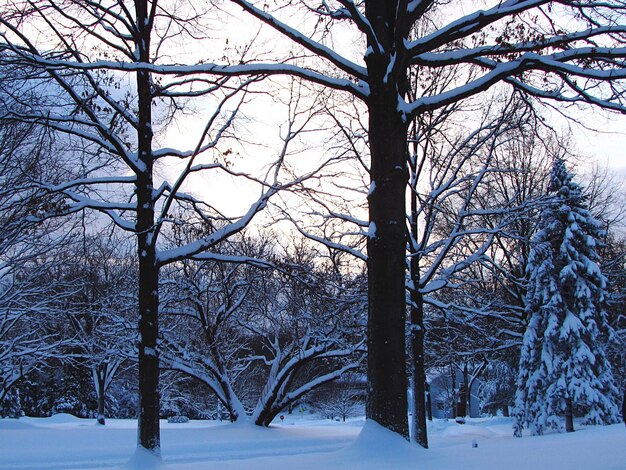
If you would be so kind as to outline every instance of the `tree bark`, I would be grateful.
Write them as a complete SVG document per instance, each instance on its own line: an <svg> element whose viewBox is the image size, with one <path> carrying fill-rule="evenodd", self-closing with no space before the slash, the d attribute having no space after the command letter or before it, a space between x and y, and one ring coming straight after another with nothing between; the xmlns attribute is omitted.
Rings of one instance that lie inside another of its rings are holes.
<svg viewBox="0 0 626 470"><path fill-rule="evenodd" d="M137 129L138 155L144 167L137 175L136 189L137 205L136 227L138 234L139 274L139 332L140 336L138 357L139 363L139 404L138 445L158 455L160 454L160 431L159 427L160 407L159 384L159 361L157 351L158 325L158 268L156 260L154 222L153 180L152 141L153 136L151 115L152 107L152 94L150 74L144 71L138 71L136 77L138 100L138 125ZM138 35L135 39L140 62L150 63L150 27L148 13L148 4L146 0L137 0L135 4Z"/></svg>
<svg viewBox="0 0 626 470"><path fill-rule="evenodd" d="M457 402L456 411L456 421L459 423L465 423L465 419L467 415L466 390L467 389L466 384L462 382L458 390L456 398Z"/></svg>
<svg viewBox="0 0 626 470"><path fill-rule="evenodd" d="M405 193L407 180L406 163L406 128L395 106L398 96L385 89L386 93L373 91L369 104L369 131L371 155L371 173L372 189L369 196L370 234L368 241L368 391L366 411L367 417L387 428L402 435L408 439L406 357L405 346L405 327L406 307L405 274L406 254Z"/></svg>
<svg viewBox="0 0 626 470"><path fill-rule="evenodd" d="M368 389L366 405L366 416L384 427L409 439L405 337L406 305L405 275L406 271L406 187L408 178L407 165L407 139L408 123L398 107L399 99L406 91L406 58L399 16L395 13L398 6L395 2L370 0L365 3L365 14L375 33L368 41L369 50L373 52L365 56L370 92L367 102L369 117L369 144L371 157L369 207L370 231L368 241Z"/></svg>
<svg viewBox="0 0 626 470"><path fill-rule="evenodd" d="M425 389L426 383L424 357L424 336L423 313L423 298L421 293L414 288L411 292L411 298L412 302L410 319L411 321L411 351L412 355L411 362L412 381L414 389L413 392L413 425L414 433L413 440L424 448L428 448L426 421L427 408L425 399L426 391ZM413 279L418 271L418 261L416 257L412 257L410 265Z"/></svg>
<svg viewBox="0 0 626 470"><path fill-rule="evenodd" d="M426 389L426 402L427 418L430 422L431 421L433 420L432 411L432 399L430 390L430 386L428 383L425 385Z"/></svg>
<svg viewBox="0 0 626 470"><path fill-rule="evenodd" d="M624 397L622 401L622 418L624 421L624 425L626 425L626 387L624 387Z"/></svg>
<svg viewBox="0 0 626 470"><path fill-rule="evenodd" d="M470 387L469 372L467 369L467 361L463 365L463 383L459 392L460 399L463 400L459 414L459 416L466 417L470 414Z"/></svg>
<svg viewBox="0 0 626 470"><path fill-rule="evenodd" d="M427 406L425 399L427 388L425 372L424 349L424 340L425 332L423 319L424 315L424 307L423 294L419 291L420 283L420 256L412 250L409 265L410 278L412 285L410 292L411 301L410 320L411 364L411 382L413 386L413 440L424 448L428 448L426 420ZM409 159L409 165L412 181L409 189L411 209L410 227L411 237L416 243L419 236L418 218L419 202L412 186L417 178L416 160Z"/></svg>
<svg viewBox="0 0 626 470"><path fill-rule="evenodd" d="M574 432L573 415L573 405L571 399L566 399L565 416L565 420L566 432Z"/></svg>
<svg viewBox="0 0 626 470"><path fill-rule="evenodd" d="M456 369L454 365L450 363L449 368L451 376L451 389L453 397L452 396L451 418L455 419L457 416L457 400L458 392L456 384Z"/></svg>
<svg viewBox="0 0 626 470"><path fill-rule="evenodd" d="M105 425L105 400L106 390L105 386L106 376L106 371L102 375L100 369L97 373L97 380L98 392L97 397L98 401L97 422L100 425Z"/></svg>

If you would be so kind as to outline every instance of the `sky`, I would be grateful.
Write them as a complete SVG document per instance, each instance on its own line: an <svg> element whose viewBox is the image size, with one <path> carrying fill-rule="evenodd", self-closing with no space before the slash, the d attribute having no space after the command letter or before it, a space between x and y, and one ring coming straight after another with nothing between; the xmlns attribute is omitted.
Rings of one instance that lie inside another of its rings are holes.
<svg viewBox="0 0 626 470"><path fill-rule="evenodd" d="M596 116L602 129L606 129L602 132L581 132L576 136L577 144L582 155L589 155L593 157L593 160L602 166L607 166L615 170L617 175L619 175L626 179L626 116L618 116L614 115L609 118L602 118L601 113L597 113Z"/></svg>

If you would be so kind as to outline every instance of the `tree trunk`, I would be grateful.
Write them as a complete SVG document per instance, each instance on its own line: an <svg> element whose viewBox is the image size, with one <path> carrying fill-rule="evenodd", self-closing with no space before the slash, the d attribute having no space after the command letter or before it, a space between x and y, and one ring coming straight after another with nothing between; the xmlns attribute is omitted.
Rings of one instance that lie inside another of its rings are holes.
<svg viewBox="0 0 626 470"><path fill-rule="evenodd" d="M466 401L465 396L466 398L466 385L462 382L458 390L456 397L457 402L456 411L456 421L461 424L465 423L465 417L467 416Z"/></svg>
<svg viewBox="0 0 626 470"><path fill-rule="evenodd" d="M160 454L160 431L159 427L160 407L159 384L159 361L157 351L158 325L158 267L156 261L154 221L152 141L153 136L151 115L152 107L152 95L150 73L140 70L136 75L138 99L138 125L137 129L138 155L144 167L138 172L136 186L137 208L136 224L138 243L139 267L139 332L140 336L138 357L139 363L139 404L138 445L158 455ZM146 0L137 0L135 4L138 33L136 44L140 62L150 63L150 27L148 16L148 5Z"/></svg>
<svg viewBox="0 0 626 470"><path fill-rule="evenodd" d="M471 417L470 389L471 387L469 376L469 372L467 369L467 361L463 366L463 385L461 388L462 393L461 397L463 398L463 417Z"/></svg>
<svg viewBox="0 0 626 470"><path fill-rule="evenodd" d="M432 410L432 400L430 390L430 385L426 383L426 403L427 417L429 421L433 421Z"/></svg>
<svg viewBox="0 0 626 470"><path fill-rule="evenodd" d="M626 387L624 387L624 397L622 401L622 418L624 421L625 426L626 424Z"/></svg>
<svg viewBox="0 0 626 470"><path fill-rule="evenodd" d="M574 432L573 415L573 405L571 399L567 398L566 401L565 416L565 420L566 432Z"/></svg>
<svg viewBox="0 0 626 470"><path fill-rule="evenodd" d="M229 420L234 423L239 419L246 419L245 409L235 393L231 385L230 380L226 372L226 368L221 354L217 347L217 343L214 335L205 330L208 343L211 344L210 349L210 353L216 368L215 378L220 387L222 394L225 400L222 404L227 410L229 414Z"/></svg>
<svg viewBox="0 0 626 470"><path fill-rule="evenodd" d="M452 409L451 418L455 419L457 415L457 399L458 391L456 385L456 367L451 363L449 367L451 375L451 388L453 396L452 399Z"/></svg>
<svg viewBox="0 0 626 470"><path fill-rule="evenodd" d="M410 292L411 302L410 318L411 366L411 382L413 386L413 440L424 448L428 448L426 420L427 407L425 399L427 386L425 372L424 349L424 340L425 332L423 319L424 315L424 309L423 294L419 291L420 285L420 256L412 250L409 265L410 278L412 285ZM409 166L411 173L410 201L411 207L410 229L412 239L417 242L419 235L418 218L419 202L414 191L413 184L417 178L416 160L409 159Z"/></svg>
<svg viewBox="0 0 626 470"><path fill-rule="evenodd" d="M371 155L371 177L372 187L369 197L370 231L368 242L368 389L366 408L366 417L408 439L406 358L405 345L406 293L405 287L406 257L405 193L407 180L406 163L406 128L396 108L397 92L373 90L369 102L369 132Z"/></svg>
<svg viewBox="0 0 626 470"><path fill-rule="evenodd" d="M151 178L138 177L137 194L138 206L137 225L140 232L138 236L139 268L139 332L140 336L139 349L139 422L138 445L157 453L160 446L159 418L160 412L159 381L159 362L157 352L158 324L158 271L154 244L151 239L153 234L152 229L154 217L152 201L152 189Z"/></svg>
<svg viewBox="0 0 626 470"><path fill-rule="evenodd" d="M100 425L105 425L105 399L106 391L105 387L106 373L102 374L98 370L97 376L97 380L98 392L97 397L98 401L97 422Z"/></svg>
<svg viewBox="0 0 626 470"><path fill-rule="evenodd" d="M398 2L366 0L364 13L375 34L368 36L368 53L365 57L369 89L367 103L369 115L369 127L368 131L371 160L369 206L370 231L368 241L368 390L365 415L384 427L409 439L406 352L406 201L408 148L407 143L408 121L399 108L399 97L406 95L408 83L406 51L402 37L409 32L404 16L398 13Z"/></svg>
<svg viewBox="0 0 626 470"><path fill-rule="evenodd" d="M412 302L410 319L411 321L411 366L413 389L413 427L414 431L413 440L424 448L428 448L427 430L426 423L426 405L425 396L426 392L425 387L426 383L424 357L424 337L423 314L423 298L421 293L414 288L411 292L411 298ZM415 283L415 275L418 271L418 261L416 257L413 257L410 264L411 266L412 277Z"/></svg>
<svg viewBox="0 0 626 470"><path fill-rule="evenodd" d="M506 404L504 404L502 408L503 416L505 417L509 417L510 415L509 410L509 406Z"/></svg>
<svg viewBox="0 0 626 470"><path fill-rule="evenodd" d="M222 403L220 399L218 397L217 400L217 412L216 410L218 420L221 422L222 420Z"/></svg>

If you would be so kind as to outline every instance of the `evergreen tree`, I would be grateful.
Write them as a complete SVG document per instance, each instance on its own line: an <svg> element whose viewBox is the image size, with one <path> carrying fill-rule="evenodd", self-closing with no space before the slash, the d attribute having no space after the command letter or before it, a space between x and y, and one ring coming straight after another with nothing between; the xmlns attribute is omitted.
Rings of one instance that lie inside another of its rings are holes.
<svg viewBox="0 0 626 470"><path fill-rule="evenodd" d="M523 340L517 384L514 431L520 437L523 427L529 427L533 434L542 434L546 428L560 429L562 424L560 416L565 416L565 427L568 432L573 431L573 409L586 411L585 421L590 424L609 424L617 421L617 391L604 349L604 340L610 332L605 312L606 280L598 265L597 243L603 233L599 223L591 216L580 186L574 182L562 159L557 158L553 165L549 188L550 200L542 212L538 230L533 240L527 271L528 283L526 298L526 309L529 321Z"/></svg>
<svg viewBox="0 0 626 470"><path fill-rule="evenodd" d="M18 387L12 387L5 396L3 400L0 400L0 418L18 418L22 415L21 404L21 399Z"/></svg>

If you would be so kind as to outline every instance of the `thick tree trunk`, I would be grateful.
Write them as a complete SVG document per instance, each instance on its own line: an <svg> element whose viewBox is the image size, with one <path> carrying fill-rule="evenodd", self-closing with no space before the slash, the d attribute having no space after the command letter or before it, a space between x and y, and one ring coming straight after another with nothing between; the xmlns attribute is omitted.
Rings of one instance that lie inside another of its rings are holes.
<svg viewBox="0 0 626 470"><path fill-rule="evenodd" d="M150 73L142 71L136 73L138 100L138 121L137 134L139 158L144 167L137 175L136 189L137 205L136 227L138 235L139 273L139 332L140 336L139 347L139 406L138 445L156 454L160 454L160 431L159 426L160 408L159 385L159 361L157 351L158 325L158 267L156 261L154 222L152 141L153 136L151 115L152 95ZM148 5L146 0L135 1L138 32L137 47L139 61L149 63L150 59L149 47L150 43L150 25L148 19Z"/></svg>
<svg viewBox="0 0 626 470"><path fill-rule="evenodd" d="M405 287L406 257L405 191L407 182L406 161L406 128L396 108L397 92L386 90L377 96L373 90L369 103L369 132L371 155L371 172L372 188L369 195L370 235L368 241L368 390L366 409L367 417L387 428L408 438L406 358L405 343L406 293Z"/></svg>
<svg viewBox="0 0 626 470"><path fill-rule="evenodd" d="M571 399L567 399L566 401L565 414L565 420L566 432L574 432L573 413L573 405Z"/></svg>
<svg viewBox="0 0 626 470"><path fill-rule="evenodd" d="M407 92L407 71L406 54L403 38L408 32L408 25L404 24L405 16L397 12L398 2L366 0L365 13L374 33L368 39L368 53L365 57L369 88L367 103L369 115L369 141L371 161L370 175L372 184L368 198L369 202L370 231L368 242L368 390L366 406L366 417L409 440L406 356L406 293L405 284L406 262L406 188L408 177L407 120L399 108L399 98Z"/></svg>
<svg viewBox="0 0 626 470"><path fill-rule="evenodd" d="M147 449L157 452L160 446L159 425L160 404L159 393L159 362L157 352L158 322L158 271L152 230L154 219L154 213L152 199L152 178L141 175L138 179L137 189L138 211L137 217L139 264L139 332L140 336L139 349L139 421L138 444Z"/></svg>

